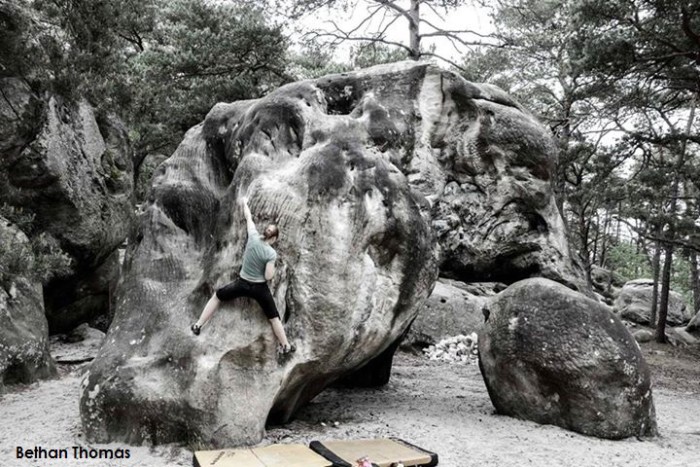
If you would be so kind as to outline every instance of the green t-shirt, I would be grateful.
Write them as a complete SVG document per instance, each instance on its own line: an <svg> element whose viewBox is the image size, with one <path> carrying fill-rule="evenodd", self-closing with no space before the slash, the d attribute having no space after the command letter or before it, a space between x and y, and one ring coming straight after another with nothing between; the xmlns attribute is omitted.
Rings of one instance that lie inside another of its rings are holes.
<svg viewBox="0 0 700 467"><path fill-rule="evenodd" d="M276 251L262 239L256 229L253 228L248 231L248 238L244 252L242 265L240 273L240 277L248 281L258 283L267 281L264 276L266 264L271 261L275 261L277 256Z"/></svg>

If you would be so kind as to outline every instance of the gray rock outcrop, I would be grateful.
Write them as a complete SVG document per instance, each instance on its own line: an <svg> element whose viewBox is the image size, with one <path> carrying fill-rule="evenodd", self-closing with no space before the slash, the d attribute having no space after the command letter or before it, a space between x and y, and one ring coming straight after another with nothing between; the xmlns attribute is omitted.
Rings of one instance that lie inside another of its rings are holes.
<svg viewBox="0 0 700 467"><path fill-rule="evenodd" d="M473 332L477 332L484 322L483 308L489 297L504 289L506 285L493 283L467 284L457 281L441 278L436 282L433 290L410 329L402 343L403 346L424 346L436 344L446 338L458 335L468 335Z"/></svg>
<svg viewBox="0 0 700 467"><path fill-rule="evenodd" d="M614 312L618 314L624 319L640 324L646 325L650 325L653 290L653 281L650 279L638 279L627 282L621 289L613 305ZM667 324L674 326L686 325L692 317L690 311L681 295L674 291L670 291L669 298L669 305L667 319Z"/></svg>
<svg viewBox="0 0 700 467"><path fill-rule="evenodd" d="M125 130L117 121L110 118L97 119L92 108L85 103L70 104L55 96L45 99L34 93L22 80L15 78L0 78L0 90L5 97L0 102L0 202L22 209L25 213L34 215L35 235L44 232L57 240L63 250L73 258L73 272L45 284L46 315L52 332L65 332L108 311L110 289L116 282L118 271L117 248L126 238L133 220L131 197L133 183L130 157Z"/></svg>
<svg viewBox="0 0 700 467"><path fill-rule="evenodd" d="M51 333L65 332L106 312L109 308L110 289L115 285L117 274L116 249L125 239L133 224L132 192L133 188L133 170L126 129L115 117L98 115L92 107L75 95L67 98L52 90L53 78L47 70L45 60L53 52L43 49L50 40L45 41L45 19L38 16L37 11L26 8L25 2L0 1L1 46L0 51L0 138L0 205L6 204L34 216L31 231L24 232L32 238L41 234L52 237L73 260L73 270L44 284L45 309Z"/></svg>
<svg viewBox="0 0 700 467"><path fill-rule="evenodd" d="M649 369L634 339L619 318L607 310L605 306L561 285L545 279L527 279L514 284L489 302L489 317L479 337L479 364L491 399L498 413L546 424L551 424L591 436L612 439L656 434L656 423Z"/></svg>
<svg viewBox="0 0 700 467"><path fill-rule="evenodd" d="M261 439L266 421L287 421L297 408L337 379L386 382L394 349L431 290L437 274L437 262L446 274L469 280L491 278L507 282L538 273L572 285L576 279L549 182L556 148L547 130L500 89L469 83L457 76L426 63L404 62L286 85L262 99L215 105L203 123L191 129L176 152L157 168L136 234L130 244L116 298L116 318L86 380L80 408L87 437L95 441L160 442L189 439L209 445L255 443ZM281 366L274 361L274 339L257 305L243 300L225 306L202 338L193 339L186 326L197 318L212 289L231 280L238 271L245 238L244 222L236 200L247 194L259 226L274 220L280 227L278 273L270 285L291 337L299 348L293 360Z"/></svg>
<svg viewBox="0 0 700 467"><path fill-rule="evenodd" d="M20 230L8 223L6 219L0 217L0 257L4 260L0 267L0 394L6 385L20 383L27 384L39 379L53 376L56 372L55 365L49 353L48 340L48 328L43 306L41 284L29 274L14 274L12 269L23 266L17 262L31 262L32 252L27 238Z"/></svg>

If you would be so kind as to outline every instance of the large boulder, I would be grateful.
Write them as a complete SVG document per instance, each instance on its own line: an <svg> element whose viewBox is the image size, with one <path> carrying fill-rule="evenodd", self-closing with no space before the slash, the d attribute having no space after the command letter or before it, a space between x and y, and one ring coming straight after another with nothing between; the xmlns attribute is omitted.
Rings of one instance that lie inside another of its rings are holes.
<svg viewBox="0 0 700 467"><path fill-rule="evenodd" d="M637 279L627 282L621 289L613 305L614 312L619 314L622 318L638 324L651 325L651 311L653 299L653 280L649 279ZM674 291L670 291L667 319L667 324L674 326L679 326L687 324L692 319L692 312L681 295Z"/></svg>
<svg viewBox="0 0 700 467"><path fill-rule="evenodd" d="M105 343L86 380L81 403L82 421L90 440L161 441L189 439L211 445L253 443L261 439L266 421L288 420L295 410L335 380L386 383L394 349L429 293L436 276L436 256L447 275L482 280L487 276L508 282L534 274L544 274L568 284L576 280L549 182L556 150L549 132L500 89L469 83L454 74L425 63L404 62L286 85L262 99L215 105L203 123L189 130L177 152L157 168L143 208L139 231L132 239L116 295L116 316ZM260 225L273 220L281 226L278 273L270 285L298 351L293 361L280 367L274 360L274 342L269 327L256 305L242 299L226 306L199 340L188 335L187 324L195 320L213 288L232 280L239 268L245 236L244 222L236 201L246 193Z"/></svg>
<svg viewBox="0 0 700 467"><path fill-rule="evenodd" d="M81 412L85 432L91 441L156 442L188 440L212 446L259 443L267 421L284 421L329 384L374 361L396 342L417 314L437 275L429 220L420 213L421 194L413 192L403 172L384 151L394 125L381 101L382 92L398 100L402 84L415 83L424 68L405 67L355 75L355 91L346 90L349 78L337 77L286 85L262 99L216 105L203 124L191 129L176 152L157 169L141 219L140 231L130 244L116 298L116 315L105 341L84 383ZM233 279L240 268L246 236L245 221L237 202L245 194L260 228L272 220L280 227L277 272L270 285L291 339L299 348L292 359L280 364L275 357L275 342L270 326L256 303L244 299L226 304L197 338L189 330L213 289ZM334 100L358 92L352 114Z"/></svg>
<svg viewBox="0 0 700 467"><path fill-rule="evenodd" d="M514 284L491 300L488 306L489 316L479 337L479 363L490 398L498 413L546 424L552 424L587 435L611 439L656 434L656 423L649 369L635 341L619 318L608 311L605 306L561 285L545 279L527 279Z"/></svg>
<svg viewBox="0 0 700 467"><path fill-rule="evenodd" d="M492 283L476 283L468 284L444 278L439 278L431 294L407 333L402 345L423 347L435 344L447 338L458 335L468 335L479 330L484 322L483 309L489 298L505 288L504 284Z"/></svg>
<svg viewBox="0 0 700 467"><path fill-rule="evenodd" d="M31 266L33 259L33 253L26 236L4 218L0 218L0 394L6 385L20 383L24 384L55 375L56 371L54 363L49 353L48 340L48 328L43 305L41 283L32 276Z"/></svg>
<svg viewBox="0 0 700 467"><path fill-rule="evenodd" d="M0 1L0 21L2 25L0 55L0 93L0 205L7 204L35 217L29 236L42 234L54 238L73 259L73 270L63 277L57 277L45 286L46 311L51 332L64 332L109 310L110 289L115 286L118 269L116 250L126 237L134 220L132 204L133 170L126 129L116 118L106 115L98 115L90 105L74 97L66 98L53 92L38 76L48 77L39 62L45 58L43 31L35 26L42 23L42 18L33 17L22 8L23 2Z"/></svg>

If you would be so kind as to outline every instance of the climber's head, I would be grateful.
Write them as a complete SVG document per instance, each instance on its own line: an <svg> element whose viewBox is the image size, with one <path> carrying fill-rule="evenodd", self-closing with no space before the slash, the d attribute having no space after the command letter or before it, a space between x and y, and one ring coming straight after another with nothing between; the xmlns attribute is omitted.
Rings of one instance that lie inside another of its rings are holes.
<svg viewBox="0 0 700 467"><path fill-rule="evenodd" d="M270 243L274 243L277 239L279 235L279 231L278 227L274 224L270 224L264 229L263 234L264 239Z"/></svg>

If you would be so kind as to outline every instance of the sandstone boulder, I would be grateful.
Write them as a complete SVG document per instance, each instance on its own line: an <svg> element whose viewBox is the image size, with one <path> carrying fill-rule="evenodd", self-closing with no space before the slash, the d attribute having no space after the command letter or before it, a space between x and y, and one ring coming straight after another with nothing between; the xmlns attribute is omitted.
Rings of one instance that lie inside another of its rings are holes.
<svg viewBox="0 0 700 467"><path fill-rule="evenodd" d="M423 347L436 344L449 337L460 335L468 335L479 330L484 322L483 308L489 298L505 288L504 284L490 283L468 284L444 278L440 278L435 284L434 289L410 328L402 345L407 346L419 346Z"/></svg>
<svg viewBox="0 0 700 467"><path fill-rule="evenodd" d="M642 343L651 342L654 338L655 334L653 330L645 329L640 329L633 332L632 334L636 341Z"/></svg>
<svg viewBox="0 0 700 467"><path fill-rule="evenodd" d="M157 168L142 211L139 231L131 240L116 298L116 315L105 342L86 379L81 404L82 423L91 440L161 441L190 439L208 444L259 442L266 420L287 420L299 406L337 379L386 382L397 341L413 320L436 280L436 256L447 276L481 281L488 277L508 282L537 273L574 285L576 277L549 184L556 148L548 131L501 90L473 84L426 63L404 62L286 85L262 99L215 105L203 123L190 130L178 150ZM239 269L245 232L242 215L236 204L242 194L248 195L259 226L274 220L280 227L278 274L270 285L298 350L290 364L279 366L274 360L274 342L266 322L255 304L241 300L220 311L205 338L192 339L186 325L195 320L212 289L231 280Z"/></svg>
<svg viewBox="0 0 700 467"><path fill-rule="evenodd" d="M527 279L514 284L490 301L489 317L479 337L479 362L490 397L498 413L546 424L552 424L587 435L610 439L657 434L649 370L637 344L618 317L611 313L602 305L561 285L545 279Z"/></svg>
<svg viewBox="0 0 700 467"><path fill-rule="evenodd" d="M26 236L0 216L0 257L3 261L0 265L0 394L6 384L31 383L38 379L55 375L55 365L49 353L48 340L48 328L43 305L41 285L37 280L31 277L31 271L16 271L31 261L32 253Z"/></svg>
<svg viewBox="0 0 700 467"><path fill-rule="evenodd" d="M33 235L45 233L58 240L61 248L73 258L73 271L67 276L56 278L45 286L46 311L51 332L64 332L105 312L109 307L109 289L115 285L118 272L115 253L131 228L133 213L131 205L132 171L125 129L113 118L98 118L89 104L64 102L59 96L43 97L33 92L22 79L8 77L0 79L0 90L5 97L0 103L0 202L19 208L35 217Z"/></svg>
<svg viewBox="0 0 700 467"><path fill-rule="evenodd" d="M649 279L637 279L627 282L621 289L613 305L614 312L619 314L622 318L639 324L650 325L653 290L653 281ZM669 297L669 306L667 318L667 324L674 326L684 325L689 322L692 317L689 309L686 305L685 301L679 293L671 291Z"/></svg>
<svg viewBox="0 0 700 467"><path fill-rule="evenodd" d="M297 409L331 383L373 361L395 344L418 312L437 275L430 224L418 208L425 200L412 190L405 175L386 152L397 132L388 112L396 112L380 100L384 93L399 101L402 79L414 85L418 68L386 70L382 76L358 73L353 81L343 77L287 85L258 100L216 105L203 124L191 129L176 152L157 169L142 215L139 233L130 244L116 298L116 314L104 344L85 381L80 410L86 434L92 441L153 442L192 440L211 446L259 443L267 421L287 421ZM187 328L198 316L212 289L235 278L246 238L245 221L237 200L247 194L250 207L260 228L272 220L280 226L277 273L270 285L291 339L299 348L290 362L278 363L272 332L257 303L239 299L224 306L198 339Z"/></svg>
<svg viewBox="0 0 700 467"><path fill-rule="evenodd" d="M555 203L551 182L558 153L551 132L504 92L492 86L468 83L453 74L427 72L416 90L409 93L401 109L402 115L419 117L420 121L414 123L410 151L401 155L411 184L430 200L432 224L437 236L441 275L464 282L490 281L511 283L527 277L544 276L583 291L587 291L581 270L573 262L565 235L564 225Z"/></svg>

